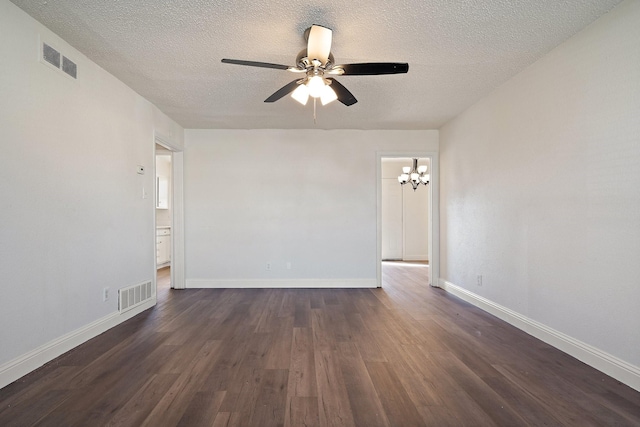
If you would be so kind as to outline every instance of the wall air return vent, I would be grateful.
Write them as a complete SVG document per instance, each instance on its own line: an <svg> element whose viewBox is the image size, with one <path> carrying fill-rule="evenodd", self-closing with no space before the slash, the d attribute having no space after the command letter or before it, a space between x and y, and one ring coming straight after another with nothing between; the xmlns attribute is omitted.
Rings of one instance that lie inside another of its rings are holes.
<svg viewBox="0 0 640 427"><path fill-rule="evenodd" d="M63 56L62 66L62 70L67 74L75 79L76 77L77 79L77 65L72 61L65 56Z"/></svg>
<svg viewBox="0 0 640 427"><path fill-rule="evenodd" d="M153 298L155 293L151 282L149 281L135 285L119 289L119 312L123 313L132 309L140 305Z"/></svg>
<svg viewBox="0 0 640 427"><path fill-rule="evenodd" d="M45 61L57 68L60 68L61 60L61 54L57 50L45 43L42 43L42 56Z"/></svg>
<svg viewBox="0 0 640 427"><path fill-rule="evenodd" d="M40 55L41 62L54 67L71 77L77 80L77 64L66 56L62 55L60 51L43 41L41 44L41 57Z"/></svg>

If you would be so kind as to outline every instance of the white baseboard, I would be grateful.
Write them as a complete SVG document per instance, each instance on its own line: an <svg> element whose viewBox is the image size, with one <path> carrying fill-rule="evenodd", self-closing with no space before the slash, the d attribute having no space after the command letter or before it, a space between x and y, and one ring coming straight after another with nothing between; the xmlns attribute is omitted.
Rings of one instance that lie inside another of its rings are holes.
<svg viewBox="0 0 640 427"><path fill-rule="evenodd" d="M378 287L376 279L371 279L243 279L186 279L186 288L374 288Z"/></svg>
<svg viewBox="0 0 640 427"><path fill-rule="evenodd" d="M635 366L592 346L529 318L512 310L440 278L439 283L441 288L452 294L497 317L552 346L570 355L596 369L612 377L634 389L640 391L640 367Z"/></svg>
<svg viewBox="0 0 640 427"><path fill-rule="evenodd" d="M20 378L70 350L151 307L156 304L155 295L152 299L130 311L122 314L115 312L108 315L78 329L49 342L0 366L0 388L5 387Z"/></svg>

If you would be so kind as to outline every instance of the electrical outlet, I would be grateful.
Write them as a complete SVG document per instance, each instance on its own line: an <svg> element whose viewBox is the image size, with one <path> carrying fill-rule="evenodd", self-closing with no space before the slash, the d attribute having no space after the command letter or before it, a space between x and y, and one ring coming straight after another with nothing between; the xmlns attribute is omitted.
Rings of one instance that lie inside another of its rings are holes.
<svg viewBox="0 0 640 427"><path fill-rule="evenodd" d="M266 265L266 269L267 271L271 271L272 269L272 267L271 262L267 262Z"/></svg>
<svg viewBox="0 0 640 427"><path fill-rule="evenodd" d="M291 262L287 262L286 264L286 268L287 270L291 270L292 266Z"/></svg>
<svg viewBox="0 0 640 427"><path fill-rule="evenodd" d="M482 275L478 275L477 278L477 285L479 286L483 286Z"/></svg>
<svg viewBox="0 0 640 427"><path fill-rule="evenodd" d="M103 302L106 302L109 298L109 287L105 287L104 289L103 287Z"/></svg>

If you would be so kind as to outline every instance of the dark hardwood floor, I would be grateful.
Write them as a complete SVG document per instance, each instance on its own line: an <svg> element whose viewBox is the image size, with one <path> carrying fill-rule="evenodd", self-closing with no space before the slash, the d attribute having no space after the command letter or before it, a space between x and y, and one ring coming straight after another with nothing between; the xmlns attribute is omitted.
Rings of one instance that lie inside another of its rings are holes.
<svg viewBox="0 0 640 427"><path fill-rule="evenodd" d="M383 289L314 290L280 289L170 290L166 271L160 271L157 306L65 354L0 391L0 426L98 426L107 425L150 426L473 426L640 426L640 393L441 290L426 286L428 266L385 262Z"/></svg>

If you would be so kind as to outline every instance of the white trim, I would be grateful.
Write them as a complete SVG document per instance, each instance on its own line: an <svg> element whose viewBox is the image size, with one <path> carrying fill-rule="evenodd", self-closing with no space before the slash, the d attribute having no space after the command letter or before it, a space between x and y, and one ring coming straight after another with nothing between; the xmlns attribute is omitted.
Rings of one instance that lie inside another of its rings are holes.
<svg viewBox="0 0 640 427"><path fill-rule="evenodd" d="M186 287L185 282L185 238L184 215L184 151L174 151L172 157L172 213L171 266L171 287L175 289L183 289Z"/></svg>
<svg viewBox="0 0 640 427"><path fill-rule="evenodd" d="M376 279L186 279L186 288L377 288L377 283Z"/></svg>
<svg viewBox="0 0 640 427"><path fill-rule="evenodd" d="M439 246L440 241L439 230L439 153L436 151L416 151L390 152L380 151L376 153L376 159L377 163L376 167L377 215L377 230L376 234L377 246L377 258L376 265L377 287L382 287L382 220L381 216L382 206L382 158L411 158L416 157L425 158L429 158L431 171L430 174L430 183L427 187L430 196L429 201L428 227L429 259L429 277L431 286L437 286L437 279L439 276L439 261L440 257Z"/></svg>
<svg viewBox="0 0 640 427"><path fill-rule="evenodd" d="M155 295L151 300L125 313L114 312L80 328L51 341L0 366L0 388L4 387L59 356L93 338L144 311L152 307L156 304Z"/></svg>
<svg viewBox="0 0 640 427"><path fill-rule="evenodd" d="M640 392L640 367L632 365L612 355L527 317L519 313L442 279L440 279L440 287L450 293L474 305L554 347L570 355L596 369L620 381Z"/></svg>

